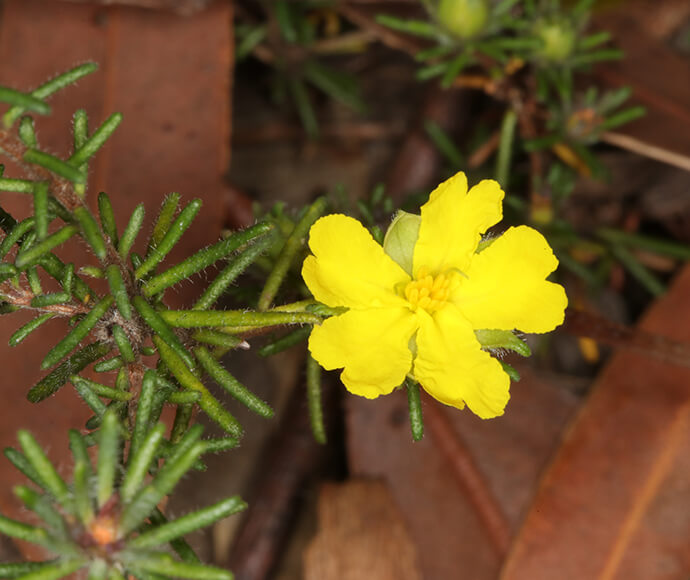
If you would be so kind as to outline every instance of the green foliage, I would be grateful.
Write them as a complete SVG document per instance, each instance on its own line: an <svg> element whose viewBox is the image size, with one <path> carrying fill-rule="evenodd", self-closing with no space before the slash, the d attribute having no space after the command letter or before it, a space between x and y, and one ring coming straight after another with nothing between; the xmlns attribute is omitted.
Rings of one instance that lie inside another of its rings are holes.
<svg viewBox="0 0 690 580"><path fill-rule="evenodd" d="M238 421L203 384L206 375L243 405L266 418L274 411L229 373L217 359L230 351L248 349L243 330L319 324L323 317L307 310L311 302L268 309L303 253L307 229L323 211L326 203L320 199L295 222L284 216L283 225L290 222L287 233L278 233L278 223L268 218L157 271L194 220L202 204L196 199L180 208L181 196L172 192L163 203L141 256L132 251L146 214L142 204L136 207L123 230L118 229L110 197L104 192L98 194L98 216L86 204L88 163L122 122L121 114L114 114L90 134L88 117L82 109L73 115L74 150L66 160L41 150L31 117L24 113L50 113L45 98L96 68L83 64L29 93L0 87L0 100L10 104L0 136L3 143L10 143L27 170L22 177L4 177L0 166L0 191L31 195L33 215L19 222L0 208L0 296L8 314L20 309L35 311L35 317L12 333L10 346L17 346L52 319L62 318L70 323L63 337L46 352L41 367L51 371L27 392L30 402L41 402L69 382L94 414L84 426L90 433L69 432L75 462L71 480L63 479L29 431L18 433L21 450L6 449L7 458L38 487L19 486L14 492L43 523L33 526L0 516L0 532L41 545L58 558L41 563L1 564L0 575L15 578L62 578L81 569L90 578L232 578L229 572L201 564L182 536L245 508L237 496L168 522L156 507L190 469L199 468L204 453L217 453L235 447L244 430ZM214 304L238 277L267 254L278 257L269 268L259 310L251 310L257 297L237 310L214 310ZM168 290L217 264L220 271L190 310L171 310L166 306ZM202 441L202 428L189 420L198 406L230 436ZM58 256L67 240L81 238L91 255L83 264L64 263ZM160 417L164 404L176 407L175 422L168 438ZM83 275L107 279L105 291L94 292L83 279ZM96 380L81 375L89 367L103 377ZM96 446L95 466L87 447ZM182 559L168 555L167 545ZM58 291L43 291L57 285Z"/></svg>

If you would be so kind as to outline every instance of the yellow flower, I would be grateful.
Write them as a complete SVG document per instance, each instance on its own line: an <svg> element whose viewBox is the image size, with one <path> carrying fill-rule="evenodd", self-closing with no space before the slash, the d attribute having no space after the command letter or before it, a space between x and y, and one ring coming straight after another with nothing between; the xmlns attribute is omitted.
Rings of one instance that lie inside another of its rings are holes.
<svg viewBox="0 0 690 580"><path fill-rule="evenodd" d="M421 221L417 215L404 224L405 236L412 240L406 253L404 242L386 240L394 260L357 220L343 215L327 215L311 227L309 243L313 255L306 258L301 275L317 300L331 307L347 307L344 313L327 319L310 333L309 348L314 358L327 370L344 368L340 378L350 392L369 398L392 392L409 374L437 401L462 409L466 404L478 417L489 418L501 415L509 398L509 378L498 361L483 349L474 330L495 329L543 334L562 324L567 300L563 287L544 280L559 264L542 234L527 226L511 227L504 234L478 249L483 232L501 220L503 192L495 181L485 180L468 191L465 174L459 173L436 188L421 209Z"/></svg>

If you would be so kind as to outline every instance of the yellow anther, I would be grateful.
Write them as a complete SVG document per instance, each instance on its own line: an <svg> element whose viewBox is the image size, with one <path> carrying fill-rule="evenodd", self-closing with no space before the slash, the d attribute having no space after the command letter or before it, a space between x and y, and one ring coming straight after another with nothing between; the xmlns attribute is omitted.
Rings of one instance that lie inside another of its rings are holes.
<svg viewBox="0 0 690 580"><path fill-rule="evenodd" d="M437 310L443 306L447 300L450 294L451 274L439 274L434 277L426 267L419 267L416 278L407 284L403 294L413 309L421 308L431 313Z"/></svg>

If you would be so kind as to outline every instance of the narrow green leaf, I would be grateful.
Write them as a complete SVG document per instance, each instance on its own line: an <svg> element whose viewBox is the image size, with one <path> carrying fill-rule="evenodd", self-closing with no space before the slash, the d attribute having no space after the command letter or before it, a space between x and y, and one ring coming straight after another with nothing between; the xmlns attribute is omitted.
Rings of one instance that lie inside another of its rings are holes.
<svg viewBox="0 0 690 580"><path fill-rule="evenodd" d="M231 572L202 564L175 561L172 557L166 554L159 554L155 555L138 557L131 562L130 566L137 574L139 571L159 574L174 578L182 578L192 580L233 580L233 575Z"/></svg>
<svg viewBox="0 0 690 580"><path fill-rule="evenodd" d="M596 33L583 38L579 40L579 45L580 49L586 51L605 43L609 41L611 37L610 33L605 31L601 31L603 32Z"/></svg>
<svg viewBox="0 0 690 580"><path fill-rule="evenodd" d="M30 180L7 178L0 178L0 190L4 191L20 193L32 193L36 184L36 182Z"/></svg>
<svg viewBox="0 0 690 580"><path fill-rule="evenodd" d="M153 340L162 359L183 388L201 393L199 404L206 414L226 431L232 435L239 437L242 433L242 428L237 421L190 371L174 349L158 336L154 336Z"/></svg>
<svg viewBox="0 0 690 580"><path fill-rule="evenodd" d="M24 152L23 159L26 163L30 163L38 165L70 181L78 184L82 184L86 182L86 177L85 173L66 162L48 153L32 148Z"/></svg>
<svg viewBox="0 0 690 580"><path fill-rule="evenodd" d="M469 52L465 52L456 57L449 62L444 72L440 83L442 88L448 88L452 87L456 79L465 68L472 60L472 54Z"/></svg>
<svg viewBox="0 0 690 580"><path fill-rule="evenodd" d="M25 273L31 290L34 294L38 295L42 294L42 288L39 276L38 277L37 267L33 266L27 269ZM51 303L58 303L63 301L58 298L54 298ZM66 298L69 299L69 296Z"/></svg>
<svg viewBox="0 0 690 580"><path fill-rule="evenodd" d="M408 379L405 383L407 394L411 433L414 441L419 441L423 438L424 432L424 427L420 393L419 384Z"/></svg>
<svg viewBox="0 0 690 580"><path fill-rule="evenodd" d="M639 106L626 109L616 114L609 116L599 127L600 130L610 130L642 117L646 115L646 108Z"/></svg>
<svg viewBox="0 0 690 580"><path fill-rule="evenodd" d="M322 214L325 210L327 203L326 199L322 197L316 200L308 209L296 225L286 241L273 269L269 275L258 301L258 310L267 310L278 291L289 269L299 250L303 248L305 239L311 226Z"/></svg>
<svg viewBox="0 0 690 580"><path fill-rule="evenodd" d="M63 281L65 277L65 270L68 266L63 263L58 257L53 254L48 253L39 258L38 263L47 273L59 282ZM88 303L90 299L94 294L93 290L78 277L75 277L73 293L78 299L84 303Z"/></svg>
<svg viewBox="0 0 690 580"><path fill-rule="evenodd" d="M20 539L29 542L43 545L47 543L47 534L44 529L13 520L0 515L0 532L8 536Z"/></svg>
<svg viewBox="0 0 690 580"><path fill-rule="evenodd" d="M40 475L27 459L21 452L13 448L4 448L4 453L8 460L23 474L42 489L49 491L46 487Z"/></svg>
<svg viewBox="0 0 690 580"><path fill-rule="evenodd" d="M193 310L164 310L159 313L161 319L171 326L182 328L209 327L242 327L251 326L262 327L289 324L319 324L322 320L318 315L308 312L283 312L277 311L257 312L234 310L219 311L211 310L207 311Z"/></svg>
<svg viewBox="0 0 690 580"><path fill-rule="evenodd" d="M36 137L33 118L29 116L24 116L26 117L22 117L18 130L20 138L26 147L33 148L37 146L37 142Z"/></svg>
<svg viewBox="0 0 690 580"><path fill-rule="evenodd" d="M94 63L85 63L57 76L43 84L33 91L32 90L31 96L37 99L43 99L64 88L74 83L79 79L97 70L97 65ZM3 117L4 126L8 128L22 115L25 110L23 106L17 105L8 110Z"/></svg>
<svg viewBox="0 0 690 580"><path fill-rule="evenodd" d="M302 65L302 73L305 79L324 93L330 97L357 112L362 113L366 112L366 107L359 94L359 88L356 79L342 72L338 72L324 66L317 61L309 60Z"/></svg>
<svg viewBox="0 0 690 580"><path fill-rule="evenodd" d="M690 261L690 245L659 239L652 237L638 234L634 234L610 228L600 228L596 233L601 238L611 243L620 244L650 251L658 254L665 255L678 259L686 261Z"/></svg>
<svg viewBox="0 0 690 580"><path fill-rule="evenodd" d="M167 401L172 404L183 405L193 403L197 403L201 398L201 394L197 392L193 391L175 391L170 393L167 397Z"/></svg>
<svg viewBox="0 0 690 580"><path fill-rule="evenodd" d="M254 49L265 40L267 33L267 26L252 26L250 31L241 37L235 48L235 57L238 62L249 56Z"/></svg>
<svg viewBox="0 0 690 580"><path fill-rule="evenodd" d="M512 381L519 382L521 377L514 367L503 361L499 361L503 369Z"/></svg>
<svg viewBox="0 0 690 580"><path fill-rule="evenodd" d="M192 308L195 310L205 310L209 309L235 280L262 254L268 250L268 249L274 241L273 235L267 235L255 241L243 252L237 256L225 267L205 290L201 296Z"/></svg>
<svg viewBox="0 0 690 580"><path fill-rule="evenodd" d="M79 268L79 273L93 278L101 279L105 277L104 271L100 268L93 266L83 266Z"/></svg>
<svg viewBox="0 0 690 580"><path fill-rule="evenodd" d="M120 356L116 356L105 360L98 363L93 367L96 372L109 372L121 368L124 364L124 362ZM108 352L110 352L110 347L108 347Z"/></svg>
<svg viewBox="0 0 690 580"><path fill-rule="evenodd" d="M67 293L71 298L74 288L74 264L70 263L65 266L61 284L65 293Z"/></svg>
<svg viewBox="0 0 690 580"><path fill-rule="evenodd" d="M618 245L614 245L611 249L612 254L623 266L629 273L634 278L653 296L660 296L666 292L666 288L662 281L639 261L625 247Z"/></svg>
<svg viewBox="0 0 690 580"><path fill-rule="evenodd" d="M0 245L0 258L4 258L10 251L15 244L20 243L25 239L26 234L30 232L34 227L35 223L35 219L31 217L20 222L10 229Z"/></svg>
<svg viewBox="0 0 690 580"><path fill-rule="evenodd" d="M185 562L196 563L201 561L189 544L182 538L177 538L170 541L170 545L173 549ZM155 508L149 517L150 522L155 526L159 526L168 523L167 519L158 508Z"/></svg>
<svg viewBox="0 0 690 580"><path fill-rule="evenodd" d="M0 578L8 579L23 578L30 573L38 571L55 563L55 560L49 560L51 561L34 562L0 563Z"/></svg>
<svg viewBox="0 0 690 580"><path fill-rule="evenodd" d="M209 352L206 348L200 346L194 349L194 353L204 369L213 379L231 395L250 409L263 417L269 418L274 415L274 411L266 402L262 400L244 386L224 368L220 364Z"/></svg>
<svg viewBox="0 0 690 580"><path fill-rule="evenodd" d="M31 388L27 396L29 401L35 403L42 401L59 390L68 380L72 376L79 373L87 366L100 358L110 351L110 346L99 342L93 342L82 349L78 351L42 379Z"/></svg>
<svg viewBox="0 0 690 580"><path fill-rule="evenodd" d="M236 439L227 437L223 438L205 439L203 440L206 445L206 453L218 453L232 449L238 446L240 442Z"/></svg>
<svg viewBox="0 0 690 580"><path fill-rule="evenodd" d="M138 492L131 502L124 508L120 522L121 533L127 534L140 525L164 497L169 494L183 475L187 473L205 450L205 444L200 441L192 441L190 445L177 444L180 451L168 459L155 478L150 484Z"/></svg>
<svg viewBox="0 0 690 580"><path fill-rule="evenodd" d="M440 75L444 74L447 69L449 65L449 61L443 61L445 62L436 63L420 68L415 75L416 79L420 81L425 81Z"/></svg>
<svg viewBox="0 0 690 580"><path fill-rule="evenodd" d="M188 431L195 405L191 403L185 403L177 406L170 436L170 443L177 443L184 435Z"/></svg>
<svg viewBox="0 0 690 580"><path fill-rule="evenodd" d="M118 235L116 223L112 205L108 196L105 192L100 192L98 196L98 209L102 228L104 232L109 238L112 244L116 247L118 246Z"/></svg>
<svg viewBox="0 0 690 580"><path fill-rule="evenodd" d="M53 317L53 313L45 313L35 318L21 327L9 338L9 346L16 346L26 338L30 334L48 320L49 320Z"/></svg>
<svg viewBox="0 0 690 580"><path fill-rule="evenodd" d="M124 330L118 325L113 325L111 329L115 342L117 345L123 359L127 364L135 361L135 355L132 346Z"/></svg>
<svg viewBox="0 0 690 580"><path fill-rule="evenodd" d="M225 347L233 349L236 348L243 348L245 349L249 347L248 343L240 337L222 332L205 329L196 331L192 334L192 338L197 341L212 345Z"/></svg>
<svg viewBox="0 0 690 580"><path fill-rule="evenodd" d="M81 377L75 376L71 378L72 383L77 379L83 387L93 391L96 395L108 398L117 401L130 401L134 395L131 392L118 389Z"/></svg>
<svg viewBox="0 0 690 580"><path fill-rule="evenodd" d="M94 510L89 491L90 481L89 483L90 472L90 468L86 462L82 459L77 461L74 468L74 484L73 488L75 507L76 513L83 524L88 525L94 517Z"/></svg>
<svg viewBox="0 0 690 580"><path fill-rule="evenodd" d="M576 55L571 58L571 66L576 67L584 66L599 62L622 59L624 55L623 51L616 49L602 49L597 51Z"/></svg>
<svg viewBox="0 0 690 580"><path fill-rule="evenodd" d="M57 472L55 468L46 455L41 447L32 435L27 430L20 430L17 435L18 440L23 450L25 457L39 475L40 479L43 483L43 487L53 496L60 505L67 507L70 501L70 494L67 485Z"/></svg>
<svg viewBox="0 0 690 580"><path fill-rule="evenodd" d="M23 502L26 507L32 511L50 527L56 535L61 536L61 539L66 539L67 533L65 522L63 518L54 506L54 501L50 496L39 493L33 489L22 485L13 487L14 494Z"/></svg>
<svg viewBox="0 0 690 580"><path fill-rule="evenodd" d="M444 130L435 122L431 120L427 120L424 124L425 131L436 147L446 158L453 168L459 168L463 166L464 160L463 156L459 150Z"/></svg>
<svg viewBox="0 0 690 580"><path fill-rule="evenodd" d="M182 343L163 317L164 311L160 313L156 312L141 296L135 296L132 301L135 308L152 330L166 342L184 362L190 369L195 367L194 360Z"/></svg>
<svg viewBox="0 0 690 580"><path fill-rule="evenodd" d="M72 212L81 226L84 237L96 256L100 261L104 260L107 254L107 249L100 229L96 221L89 210L84 206L79 206Z"/></svg>
<svg viewBox="0 0 690 580"><path fill-rule="evenodd" d="M151 421L151 413L156 386L157 376L155 371L149 369L144 374L140 396L136 411L136 415L130 445L130 454L136 454L142 443L146 434L149 430Z"/></svg>
<svg viewBox="0 0 690 580"><path fill-rule="evenodd" d="M142 203L137 205L132 213L129 221L119 241L118 251L122 259L126 259L139 232L142 226L145 214L144 204Z"/></svg>
<svg viewBox="0 0 690 580"><path fill-rule="evenodd" d="M45 294L34 297L31 301L31 306L34 308L45 308L52 305L68 303L71 299L71 296L63 291L59 293L55 293Z"/></svg>
<svg viewBox="0 0 690 580"><path fill-rule="evenodd" d="M78 109L73 116L73 135L74 151L79 150L86 142L88 138L88 117L86 111L83 109Z"/></svg>
<svg viewBox="0 0 690 580"><path fill-rule="evenodd" d="M58 362L79 344L83 340L106 313L113 302L112 296L106 296L97 303L85 317L81 319L71 331L54 347L49 352L41 363L41 368L46 369L52 366Z"/></svg>
<svg viewBox="0 0 690 580"><path fill-rule="evenodd" d="M109 577L108 569L108 565L106 561L101 559L97 559L91 561L89 568L89 574L86 580L104 580Z"/></svg>
<svg viewBox="0 0 690 580"><path fill-rule="evenodd" d="M224 500L213 505L191 513L162 525L157 526L144 532L130 542L130 546L137 549L148 548L153 548L197 530L207 527L219 520L244 510L248 506L238 495Z"/></svg>
<svg viewBox="0 0 690 580"><path fill-rule="evenodd" d="M76 429L69 429L69 436L70 448L75 459L75 462L83 462L86 466L88 478L89 478L93 475L91 462L86 441L84 437Z"/></svg>
<svg viewBox="0 0 690 580"><path fill-rule="evenodd" d="M19 580L58 580L67 577L81 568L88 562L82 559L68 558L63 557L56 562L42 567L19 578Z"/></svg>
<svg viewBox="0 0 690 580"><path fill-rule="evenodd" d="M104 415L99 433L99 450L97 464L97 503L99 507L103 506L113 494L116 472L120 463L119 456L119 449L120 445L119 432L120 424L117 416L114 412L110 411Z"/></svg>
<svg viewBox="0 0 690 580"><path fill-rule="evenodd" d="M277 22L282 36L287 43L296 43L298 40L298 35L293 16L291 12L291 4L284 0L277 0L273 6L273 10L274 16Z"/></svg>
<svg viewBox="0 0 690 580"><path fill-rule="evenodd" d="M517 114L512 109L508 109L504 115L501 127L498 151L496 159L495 177L497 182L504 188L507 188L510 171L514 138L517 125Z"/></svg>
<svg viewBox="0 0 690 580"><path fill-rule="evenodd" d="M327 441L327 437L323 419L321 384L321 368L317 362L309 355L306 364L306 376L307 398L311 428L315 441L324 445Z"/></svg>
<svg viewBox="0 0 690 580"><path fill-rule="evenodd" d="M105 274L117 307L120 313L126 320L130 320L132 315L127 288L123 279L121 271L118 265L112 264L106 268Z"/></svg>
<svg viewBox="0 0 690 580"><path fill-rule="evenodd" d="M93 156L104 144L120 124L122 120L122 113L113 113L83 144L70 158L68 161L71 165L79 167Z"/></svg>
<svg viewBox="0 0 690 580"><path fill-rule="evenodd" d="M15 262L16 268L23 269L38 262L43 256L65 242L78 232L78 228L69 224L53 234L48 236L41 241L36 243L26 250L20 252L17 256Z"/></svg>
<svg viewBox="0 0 690 580"><path fill-rule="evenodd" d="M181 198L180 194L176 192L172 192L166 196L161 207L148 244L147 253L160 244L165 235L169 230L178 207L179 202Z"/></svg>
<svg viewBox="0 0 690 580"><path fill-rule="evenodd" d="M105 403L101 400L96 392L90 386L86 379L74 375L70 380L79 394L93 412L100 418L105 414L107 407Z"/></svg>
<svg viewBox="0 0 690 580"><path fill-rule="evenodd" d="M164 236L159 245L151 249L144 261L135 271L135 278L141 279L161 262L174 246L183 234L189 227L201 207L201 200L195 199L190 202L180 213Z"/></svg>
<svg viewBox="0 0 690 580"><path fill-rule="evenodd" d="M11 88L0 86L0 101L12 105L44 115L50 114L51 110L50 106L42 100L31 95Z"/></svg>
<svg viewBox="0 0 690 580"><path fill-rule="evenodd" d="M271 223L263 222L237 233L215 244L197 252L182 262L159 274L147 281L143 288L144 295L150 297L171 286L188 278L227 256L256 237L266 234L274 227Z"/></svg>
<svg viewBox="0 0 690 580"><path fill-rule="evenodd" d="M376 22L382 25L397 31L425 38L435 39L440 34L432 23L426 21L407 19L400 19L393 16L382 14L376 15Z"/></svg>
<svg viewBox="0 0 690 580"><path fill-rule="evenodd" d="M126 504L130 502L144 482L147 473L152 464L159 446L165 435L166 427L165 423L158 423L154 428L149 431L137 449L136 453L130 454L128 465L120 491L122 501Z"/></svg>

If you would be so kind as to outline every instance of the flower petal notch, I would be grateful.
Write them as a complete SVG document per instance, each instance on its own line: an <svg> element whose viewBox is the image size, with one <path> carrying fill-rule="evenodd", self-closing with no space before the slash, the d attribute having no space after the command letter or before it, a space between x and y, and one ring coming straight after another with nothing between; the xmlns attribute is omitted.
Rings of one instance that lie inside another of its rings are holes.
<svg viewBox="0 0 690 580"><path fill-rule="evenodd" d="M305 259L302 275L314 298L332 308L344 307L348 310L326 320L312 331L308 346L314 359L327 370L343 369L341 379L351 393L370 398L389 393L410 377L439 402L461 409L466 407L483 419L501 416L509 399L510 378L501 363L491 355L492 346L508 348L528 356L529 350L512 332L543 333L551 331L563 322L567 299L563 287L546 279L559 265L544 236L528 226L511 227L502 235L482 244L482 236L502 219L503 192L496 181L485 180L468 190L466 175L460 172L437 187L421 209L421 217L400 212L391 225L382 248L358 221L342 215L325 216L316 222L310 232L309 246L313 254Z"/></svg>

